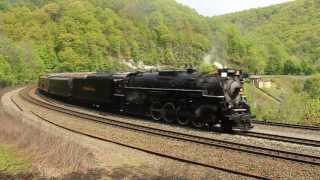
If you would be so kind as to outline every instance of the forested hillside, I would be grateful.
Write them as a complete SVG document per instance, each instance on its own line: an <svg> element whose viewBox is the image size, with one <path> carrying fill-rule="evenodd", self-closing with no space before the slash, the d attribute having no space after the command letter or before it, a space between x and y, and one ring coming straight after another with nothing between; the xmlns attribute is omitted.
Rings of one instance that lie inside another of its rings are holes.
<svg viewBox="0 0 320 180"><path fill-rule="evenodd" d="M233 35L232 51L226 51L227 57L225 58L231 62L242 65L248 64L249 68L254 71L255 67L257 72L263 72L267 74L310 74L320 70L320 0L296 0L296 1L274 6L246 11L213 18L214 23L218 23L222 21L234 26L235 35ZM251 58L254 58L253 64L247 63Z"/></svg>
<svg viewBox="0 0 320 180"><path fill-rule="evenodd" d="M194 10L178 4L172 0L73 0L13 0L0 2L0 80L10 84L18 83L34 79L39 73L48 72L76 71L117 70L122 67L118 61L132 59L136 61L143 61L147 64L162 64L180 66L186 63L192 63L197 64L210 49L210 32L209 25L205 18L198 15Z"/></svg>
<svg viewBox="0 0 320 180"><path fill-rule="evenodd" d="M153 65L159 64L180 67L187 63L197 65L205 61L218 61L233 67L238 67L253 73L268 74L312 74L320 70L320 2L316 0L299 0L289 3L222 16L209 18L201 16L192 9L177 3L173 0L12 0L1 0L0 8L0 84L14 84L26 82L36 79L39 74L47 72L80 71L116 71L124 68L120 62L131 59Z"/></svg>

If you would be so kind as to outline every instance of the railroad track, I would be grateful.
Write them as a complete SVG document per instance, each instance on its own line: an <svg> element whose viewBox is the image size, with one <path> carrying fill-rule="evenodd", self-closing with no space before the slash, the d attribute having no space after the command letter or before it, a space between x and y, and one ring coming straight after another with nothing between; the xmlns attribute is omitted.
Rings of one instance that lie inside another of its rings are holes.
<svg viewBox="0 0 320 180"><path fill-rule="evenodd" d="M272 134L263 133L257 132L249 131L244 133L242 132L238 134L240 135L250 137L258 138L284 142L298 144L307 146L320 147L320 141L316 140L312 140L308 139L299 138L284 136ZM39 97L40 95L42 99L44 99L49 102L54 103L56 104L57 102L56 101L41 94L38 94ZM67 105L69 104L65 105L64 103L64 106L68 106L73 107L75 106Z"/></svg>
<svg viewBox="0 0 320 180"><path fill-rule="evenodd" d="M255 124L259 124L272 126L285 127L298 129L309 130L320 131L320 127L318 126L308 126L292 124L282 123L266 121L257 120L253 120L251 121Z"/></svg>
<svg viewBox="0 0 320 180"><path fill-rule="evenodd" d="M57 123L51 121L43 117L37 113L33 111L31 111L31 113L40 119L48 123L71 132L102 141L111 143L115 144L140 151L165 158L175 160L181 162L200 166L208 168L210 168L233 174L256 179L263 179L268 180L272 178L270 178L250 173L237 171L224 168L190 160L184 159L177 157L165 154L159 153L158 152L145 149L118 142L108 139L100 137L95 136L91 134L85 133L81 131L65 127ZM19 93L22 98L26 101L33 104L50 109L51 110L74 116L74 112L70 111L71 113L63 112L61 107L52 106L48 104L28 96L26 90L24 90ZM122 128L124 128L123 126L115 125L111 123L105 122L98 120L93 119L95 118L84 118L87 119L92 120L98 123L109 124L107 125L116 126ZM11 101L17 106L20 111L24 111L22 107L11 97ZM137 131L141 131L138 129L132 129L128 127L125 127L127 129ZM87 114L81 113L78 114L83 114L81 115L77 115L75 116L80 117ZM93 117L94 116L88 115L89 117ZM108 119L104 118L102 119L106 120Z"/></svg>
<svg viewBox="0 0 320 180"><path fill-rule="evenodd" d="M263 133L248 131L250 132L240 133L240 134L245 136L257 138L272 140L284 142L299 144L309 146L320 147L320 141L307 139L291 137L278 135L272 134Z"/></svg>
<svg viewBox="0 0 320 180"><path fill-rule="evenodd" d="M320 147L320 141L307 139L291 137L278 135L272 134L263 133L248 131L250 132L240 133L239 135L250 137L258 138L284 142L298 144L303 145L316 147ZM43 98L52 103L56 103L55 102L51 100L51 99L44 96ZM13 101L20 110L21 108Z"/></svg>
<svg viewBox="0 0 320 180"><path fill-rule="evenodd" d="M310 164L315 165L320 165L320 157L316 156L309 155L273 149L254 146L226 141L214 139L198 136L177 132L148 127L141 125L134 124L126 122L123 122L109 118L101 117L60 107L54 106L48 103L46 103L29 96L25 89L20 94L22 98L31 103L56 111L73 116L82 118L90 120L95 122L128 130L141 132L173 139L182 141L186 141L199 144L218 147L243 152L277 158L298 162Z"/></svg>

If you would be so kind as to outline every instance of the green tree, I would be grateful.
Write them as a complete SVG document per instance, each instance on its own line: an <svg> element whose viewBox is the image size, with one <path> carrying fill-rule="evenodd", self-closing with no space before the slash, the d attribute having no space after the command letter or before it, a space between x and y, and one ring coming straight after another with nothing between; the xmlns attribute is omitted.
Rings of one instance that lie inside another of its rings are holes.
<svg viewBox="0 0 320 180"><path fill-rule="evenodd" d="M58 56L61 64L60 65L59 64L57 69L69 70L74 71L84 71L89 69L86 66L86 61L78 54L71 48L68 47L59 52Z"/></svg>
<svg viewBox="0 0 320 180"><path fill-rule="evenodd" d="M306 80L304 84L304 90L313 98L320 98L320 75L316 75Z"/></svg>
<svg viewBox="0 0 320 180"><path fill-rule="evenodd" d="M3 86L15 84L15 80L14 77L10 64L6 61L4 57L0 55L0 86Z"/></svg>
<svg viewBox="0 0 320 180"><path fill-rule="evenodd" d="M171 49L167 48L166 48L163 53L163 59L162 63L166 65L173 64L174 64L175 60L174 54L173 53Z"/></svg>
<svg viewBox="0 0 320 180"><path fill-rule="evenodd" d="M208 75L215 73L217 69L214 65L207 63L201 63L198 69L198 70L201 74Z"/></svg>
<svg viewBox="0 0 320 180"><path fill-rule="evenodd" d="M301 71L300 66L301 65L299 65L294 62L290 60L287 60L284 64L283 70L283 74L289 75L300 74Z"/></svg>
<svg viewBox="0 0 320 180"><path fill-rule="evenodd" d="M8 7L6 6L8 6L6 2L0 2L0 11L3 11L7 9Z"/></svg>

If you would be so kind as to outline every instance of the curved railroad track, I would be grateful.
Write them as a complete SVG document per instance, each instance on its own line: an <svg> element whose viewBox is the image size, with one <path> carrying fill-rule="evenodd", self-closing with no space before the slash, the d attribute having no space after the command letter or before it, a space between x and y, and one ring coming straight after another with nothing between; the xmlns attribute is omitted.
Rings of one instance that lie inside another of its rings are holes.
<svg viewBox="0 0 320 180"><path fill-rule="evenodd" d="M177 132L148 127L141 125L134 124L126 122L119 121L109 118L101 117L60 107L44 102L29 96L29 89L26 89L20 92L20 96L25 100L29 102L48 109L70 115L90 120L95 122L128 130L140 132L159 136L167 138L170 138L181 141L186 141L194 143L223 148L254 154L283 159L298 162L310 164L315 165L320 165L320 157L316 156L309 155L291 152L266 148L243 144L209 138L198 136Z"/></svg>
<svg viewBox="0 0 320 180"><path fill-rule="evenodd" d="M284 136L279 135L271 134L257 132L247 131L249 132L239 133L239 135L250 137L258 138L284 142L298 144L303 145L316 147L320 147L320 141L308 139L299 138ZM21 111L22 109L15 101L11 100ZM46 101L53 102L51 99L47 98L46 97Z"/></svg>
<svg viewBox="0 0 320 180"><path fill-rule="evenodd" d="M239 132L235 134L239 135L261 139L265 139L290 143L298 144L307 146L320 147L320 141L316 140L300 138L285 136L284 136L273 134L264 133L251 131L246 131L248 132ZM39 94L37 95L42 97L41 98L48 102L54 103L58 103L56 101L41 94ZM75 107L73 106L68 104L64 104L64 106L66 106Z"/></svg>
<svg viewBox="0 0 320 180"><path fill-rule="evenodd" d="M31 113L40 119L48 123L71 132L85 136L102 141L111 143L119 145L125 147L140 151L165 158L175 160L181 162L200 166L214 169L233 174L256 179L264 179L268 180L270 178L250 173L237 171L224 168L212 165L185 159L165 154L159 153L158 152L133 146L119 142L104 138L95 136L91 134L85 133L81 131L69 128L61 125L57 123L51 121L43 117L37 113L31 110ZM65 108L50 105L50 104L40 101L29 96L28 93L30 89L27 88L19 92L20 97L24 100L30 103L55 111L74 116L94 121L98 123L101 123L120 128L124 128L130 130L148 133L155 135L158 133L153 133L145 131L141 129L132 128L129 126L125 126L119 125L123 123L117 124L111 123L116 121L110 119L110 122L106 122L109 120L107 118L103 118L103 121L99 120L100 118L90 115L73 111L67 112ZM11 97L11 100L20 111L24 111L22 107ZM166 136L169 137L171 136Z"/></svg>
<svg viewBox="0 0 320 180"><path fill-rule="evenodd" d="M266 125L273 126L283 127L299 129L308 130L320 131L320 126L310 126L300 125L284 123L273 122L269 121L256 120L252 120L253 123L256 124Z"/></svg>

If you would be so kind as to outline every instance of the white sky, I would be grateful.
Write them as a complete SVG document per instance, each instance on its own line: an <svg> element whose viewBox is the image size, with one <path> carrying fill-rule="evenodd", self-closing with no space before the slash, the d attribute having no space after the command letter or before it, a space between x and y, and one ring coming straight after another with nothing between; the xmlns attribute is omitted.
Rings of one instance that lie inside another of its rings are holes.
<svg viewBox="0 0 320 180"><path fill-rule="evenodd" d="M228 13L235 12L247 9L261 7L268 6L273 4L277 4L289 1L291 0L175 0L178 2L191 7L196 10L201 14L205 16L211 16L224 14Z"/></svg>

